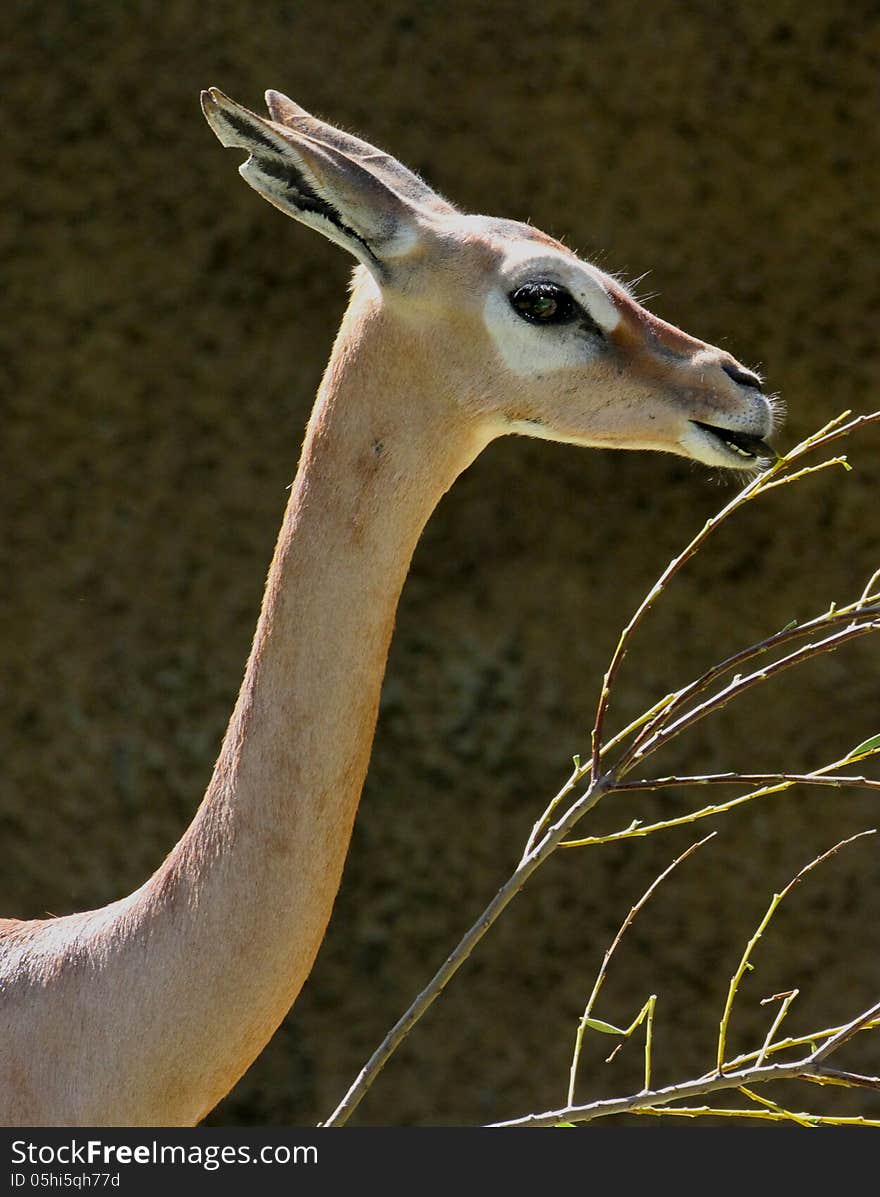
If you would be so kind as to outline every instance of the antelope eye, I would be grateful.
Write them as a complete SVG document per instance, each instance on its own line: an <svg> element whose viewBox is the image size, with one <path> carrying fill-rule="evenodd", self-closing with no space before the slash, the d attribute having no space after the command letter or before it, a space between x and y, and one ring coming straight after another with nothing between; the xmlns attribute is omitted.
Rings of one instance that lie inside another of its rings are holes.
<svg viewBox="0 0 880 1197"><path fill-rule="evenodd" d="M554 283L543 282L524 284L511 293L509 298L513 308L522 318L534 323L547 324L560 324L572 321L577 314L578 308L570 294L562 287Z"/></svg>

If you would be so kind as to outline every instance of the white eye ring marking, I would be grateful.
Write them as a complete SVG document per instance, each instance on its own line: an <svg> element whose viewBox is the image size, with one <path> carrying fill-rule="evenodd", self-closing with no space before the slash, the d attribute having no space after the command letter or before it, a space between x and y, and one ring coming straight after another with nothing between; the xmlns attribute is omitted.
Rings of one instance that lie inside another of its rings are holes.
<svg viewBox="0 0 880 1197"><path fill-rule="evenodd" d="M491 338L501 358L510 370L522 377L531 377L580 365L598 350L598 344L591 351L589 338L579 334L576 319L570 325L549 323L543 327L540 322L525 320L512 309L509 296L520 287L532 282L552 282L566 290L603 332L613 332L620 320L620 313L603 284L598 272L576 259L550 252L536 258L534 243L508 246L503 272L497 288L490 293L484 305L484 319Z"/></svg>
<svg viewBox="0 0 880 1197"><path fill-rule="evenodd" d="M501 359L512 372L523 377L532 377L576 366L591 357L588 340L576 334L577 324L544 326L525 320L512 309L507 293L492 291L486 299L483 312L484 320L492 341Z"/></svg>

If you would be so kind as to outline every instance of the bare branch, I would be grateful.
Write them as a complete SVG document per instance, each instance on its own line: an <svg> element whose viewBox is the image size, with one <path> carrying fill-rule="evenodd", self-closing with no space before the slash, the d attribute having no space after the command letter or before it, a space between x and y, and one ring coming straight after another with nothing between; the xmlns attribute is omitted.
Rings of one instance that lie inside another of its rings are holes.
<svg viewBox="0 0 880 1197"><path fill-rule="evenodd" d="M529 855L523 858L515 871L437 971L432 979L388 1033L362 1070L340 1103L323 1125L338 1126L346 1123L387 1061L416 1023L440 994L486 933L536 870L553 852L568 832L608 791L610 780L600 778L548 830Z"/></svg>
<svg viewBox="0 0 880 1197"><path fill-rule="evenodd" d="M603 732L611 691L633 635L658 598L685 563L696 554L711 534L737 510L758 495L780 484L786 471L803 456L836 440L865 425L880 420L880 412L859 416L846 423L848 410L828 423L816 433L806 438L755 478L714 516L710 518L684 549L672 560L643 600L621 634L604 677L591 738L591 760L592 776L598 776L603 744ZM846 464L838 458L791 475L785 481L794 480L831 464Z"/></svg>
<svg viewBox="0 0 880 1197"><path fill-rule="evenodd" d="M630 763L642 760L714 711L720 710L732 700L754 687L807 660L840 647L845 643L876 630L880 629L880 619L872 619L865 622L850 621L844 628L819 641L812 642L744 677L736 676L730 684L694 708L652 734L649 739L639 746Z"/></svg>
<svg viewBox="0 0 880 1197"><path fill-rule="evenodd" d="M697 1079L623 1097L604 1099L578 1106L567 1105L558 1109L491 1124L495 1127L550 1127L566 1122L587 1122L617 1114L652 1112L683 1116L696 1115L697 1111L684 1111L673 1108L660 1110L671 1102L780 1080L801 1079L815 1072L813 1054L787 1063L756 1066L731 1072L715 1073ZM716 1116L744 1115L743 1111L721 1111L706 1107L698 1113ZM865 1125L880 1125L880 1123L859 1118L852 1120L852 1124ZM823 1118L827 1116L801 1115L803 1117Z"/></svg>
<svg viewBox="0 0 880 1197"><path fill-rule="evenodd" d="M692 844L683 852L655 879L629 911L604 957L578 1026L573 1050L568 1091L568 1102L573 1105L577 1070L585 1031L589 1023L593 1008L605 979L610 961L628 928L638 914L665 879L682 863L718 833L713 832L703 839ZM650 1048L646 1052L646 1089L650 1084ZM627 1031L619 1033L627 1038L639 1025L637 1020ZM651 1004L650 1017L653 1018L653 1004L650 998L640 1015L644 1016L647 1005Z"/></svg>
<svg viewBox="0 0 880 1197"><path fill-rule="evenodd" d="M877 753L880 749L873 747L864 752L860 752L861 747L841 758L808 774L773 775L705 775L707 784L732 784L737 776L741 779L752 777L762 779L757 789L723 803L713 804L671 819L648 824L636 820L620 831L598 836L562 841L560 848L580 848L632 838L642 838L659 831L689 824L725 813L759 798L782 792L799 783L822 785L821 778L827 775L834 776L833 771L844 765ZM656 788L649 779L644 785L638 782L615 784L614 792ZM656 779L663 784L675 784L676 778ZM869 779L863 779L868 788L873 788L877 783ZM704 784L698 775L691 784ZM845 784L839 777L832 785ZM852 784L860 784L853 777ZM678 780L687 783L686 777Z"/></svg>
<svg viewBox="0 0 880 1197"><path fill-rule="evenodd" d="M811 1063L816 1064L823 1062L836 1050L880 1015L880 1000L857 1017L837 1031L829 1040L814 1053Z"/></svg>
<svg viewBox="0 0 880 1197"><path fill-rule="evenodd" d="M821 1030L775 1042L767 1050L765 1054L774 1054L797 1047L802 1047L806 1045L815 1045L819 1040L823 1040L837 1033L842 1028L838 1026ZM727 1073L751 1061L757 1061L761 1053L762 1049L741 1054L724 1064L724 1071ZM862 1033L880 1027L880 1018L874 1018L859 1028ZM714 1072L706 1075L713 1076Z"/></svg>
<svg viewBox="0 0 880 1197"><path fill-rule="evenodd" d="M825 852L813 858L797 873L779 893L774 894L764 916L755 932L747 944L738 966L731 979L727 997L719 1028L716 1066L719 1073L723 1071L726 1046L726 1036L733 1005L739 985L749 965L750 956L782 901L803 879L812 870L833 856L843 847L868 835L876 834L874 829L858 833L839 842ZM858 1027L852 1031L853 1035Z"/></svg>
<svg viewBox="0 0 880 1197"><path fill-rule="evenodd" d="M711 785L728 785L739 784L769 786L782 782L792 784L822 785L837 788L847 786L880 789L880 780L867 778L863 776L827 775L817 773L797 774L793 773L761 774L728 772L730 773L686 776L673 776L615 784L614 792L618 793L644 790L649 791L663 788Z"/></svg>
<svg viewBox="0 0 880 1197"><path fill-rule="evenodd" d="M714 1092L737 1089L744 1085L754 1085L769 1081L797 1078L809 1069L812 1061L810 1056L786 1063L765 1065L703 1077L697 1079L623 1097L603 1099L580 1106L568 1105L561 1108L493 1124L497 1127L530 1127L553 1126L561 1122L585 1122L612 1115L632 1112L651 1107L663 1106L673 1101L705 1096Z"/></svg>
<svg viewBox="0 0 880 1197"><path fill-rule="evenodd" d="M833 1085L845 1087L859 1087L880 1090L880 1077L868 1076L834 1068L821 1064L816 1070L804 1074L802 1079L821 1085Z"/></svg>
<svg viewBox="0 0 880 1197"><path fill-rule="evenodd" d="M768 1031L761 1049L756 1060L756 1066L761 1066L771 1050L777 1032L785 1018L791 1005L799 994L799 990L795 988L787 993L776 995L769 999L764 999L762 1005L769 1001L781 999L781 1005Z"/></svg>
<svg viewBox="0 0 880 1197"><path fill-rule="evenodd" d="M767 1055L796 1041L772 1045L771 1039L782 1018L778 1015L761 1049L752 1055L756 1063L744 1068L724 1063L727 1030L738 986L749 966L749 957L781 902L813 869L833 856L843 847L875 832L870 830L846 838L807 863L772 900L756 931L749 941L731 980L719 1029L716 1071L689 1081L612 1099L604 1099L577 1107L570 1099L566 1107L492 1125L502 1127L527 1127L552 1126L562 1122L584 1122L618 1113L637 1112L726 1089L739 1089L781 1119L813 1122L822 1116L796 1114L750 1092L752 1086L780 1079L818 1079L823 1075L827 1058L851 1038L880 1018L880 1000L842 1027L835 1028L824 1042L800 1059L783 1063L764 1064ZM794 990L791 994L776 995L787 999L786 1009L796 994ZM807 1038L811 1045L827 1031ZM873 1078L861 1078L868 1087L873 1087ZM836 1077L855 1075L837 1072ZM709 1107L703 1113L715 1113Z"/></svg>
<svg viewBox="0 0 880 1197"><path fill-rule="evenodd" d="M598 776L602 747L604 724L611 692L617 674L627 652L633 635L659 596L682 567L697 551L714 530L722 524L735 511L746 503L757 491L764 475L758 475L714 516L709 519L684 549L669 564L643 600L621 634L604 677L592 733L592 745L591 764L593 776ZM768 472L777 472L780 465L776 462Z"/></svg>
<svg viewBox="0 0 880 1197"><path fill-rule="evenodd" d="M856 754L812 774L741 775L729 778L763 788L691 815L646 827L637 822L615 835L570 842L566 838L573 828L607 794L619 789L647 789L676 784L727 784L727 777L667 778L645 783L621 783L625 772L654 749L751 686L811 656L832 650L849 639L880 627L880 606L867 606L880 600L873 592L880 570L870 579L859 601L839 611L833 608L807 625L786 629L724 661L681 690L666 696L604 744L604 725L611 689L635 631L675 574L733 512L760 493L796 476L784 474L801 456L880 418L880 412L847 421L848 411L807 439L753 480L701 528L686 548L671 561L624 629L606 671L592 732L591 761L583 768L576 757L574 771L534 825L516 869L423 990L388 1033L324 1126L345 1124L382 1068L536 869L560 846L605 842L640 835L730 809L752 799L802 782L826 785L862 784L872 788L880 783L831 773L833 769L862 758ZM819 629L843 627L820 642L810 644L733 683L670 722L672 716L730 670L762 653ZM759 1066L728 1074L733 1081L753 1084L794 1066L763 1064L764 1057L784 1045L764 1043ZM619 763L602 774L599 766L607 752L635 733L636 739ZM649 1078L653 999L649 999L629 1033L647 1017L646 1073ZM701 1078L697 1084L727 1088L727 1077ZM589 776L588 788L559 813L581 782ZM873 1024L871 1017L857 1028L835 1028L833 1032L853 1034ZM797 472L797 478L842 461L837 459ZM667 1090L647 1091L637 1097L643 1105L647 1098ZM551 1124L529 1121L523 1125Z"/></svg>
<svg viewBox="0 0 880 1197"><path fill-rule="evenodd" d="M876 572L860 598L847 606L827 611L807 621L788 625L780 631L740 650L713 666L692 682L664 698L640 719L632 724L605 746L607 750L640 726L640 733L618 762L618 770L624 771L643 745L650 737L659 723L707 690L720 678L760 656L811 634L821 628L833 627L850 623L854 614L863 617L880 616L880 605L868 602L876 597L868 594L880 572Z"/></svg>
<svg viewBox="0 0 880 1197"><path fill-rule="evenodd" d="M739 1109L715 1108L707 1106L699 1107L651 1107L629 1109L628 1114L664 1117L674 1116L691 1118L712 1117L761 1120L779 1122L792 1120L792 1112L766 1108L758 1109L743 1108ZM867 1119L861 1116L840 1116L822 1115L799 1112L796 1118L807 1126L849 1126L872 1127L880 1126L880 1120Z"/></svg>
<svg viewBox="0 0 880 1197"><path fill-rule="evenodd" d="M795 1113L781 1106L777 1103L753 1091L745 1086L741 1086L739 1091L755 1104L764 1109L769 1110L779 1115L782 1119L793 1121L802 1126L809 1127L815 1125L812 1120L815 1116Z"/></svg>
<svg viewBox="0 0 880 1197"><path fill-rule="evenodd" d="M805 467L795 473L781 477L767 483L761 488L762 492L797 481L807 475L815 473L827 468L839 465L849 471L851 468L848 463L846 456L840 456L828 459L816 465Z"/></svg>

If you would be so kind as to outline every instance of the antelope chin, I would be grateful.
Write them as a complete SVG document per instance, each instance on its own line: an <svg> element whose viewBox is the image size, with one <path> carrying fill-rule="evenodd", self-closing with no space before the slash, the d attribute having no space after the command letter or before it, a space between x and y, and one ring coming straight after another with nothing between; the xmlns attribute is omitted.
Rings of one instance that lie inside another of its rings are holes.
<svg viewBox="0 0 880 1197"><path fill-rule="evenodd" d="M757 469L776 460L778 454L764 439L751 433L723 427L692 419L689 424L697 431L689 447L695 457L709 464L735 468Z"/></svg>

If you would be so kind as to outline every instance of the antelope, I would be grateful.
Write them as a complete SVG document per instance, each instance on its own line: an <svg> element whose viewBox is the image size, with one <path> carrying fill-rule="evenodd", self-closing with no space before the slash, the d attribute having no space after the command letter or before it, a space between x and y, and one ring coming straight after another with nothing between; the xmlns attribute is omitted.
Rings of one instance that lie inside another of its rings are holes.
<svg viewBox="0 0 880 1197"><path fill-rule="evenodd" d="M282 212L321 233L356 258L350 300L316 398L273 558L244 678L210 782L191 824L153 875L136 891L99 909L46 919L0 921L0 1121L8 1125L196 1125L225 1095L259 1054L297 998L322 942L340 881L374 735L379 695L399 596L417 540L439 499L492 440L509 433L580 445L670 452L715 467L761 468L776 417L758 376L726 353L655 317L622 284L531 225L460 212L393 157L316 118L275 90L265 93L269 117L259 116L213 88L201 94L204 116L222 144L248 155L239 172L250 186Z"/></svg>

